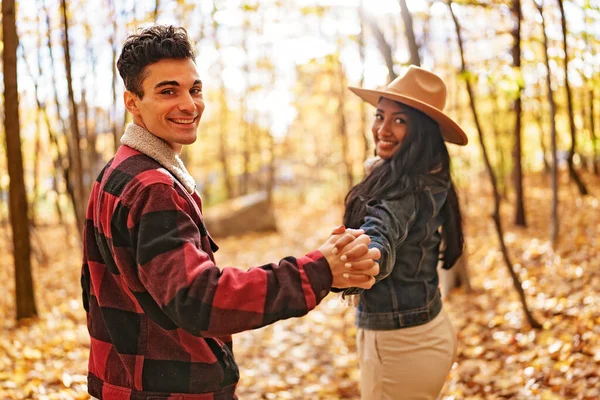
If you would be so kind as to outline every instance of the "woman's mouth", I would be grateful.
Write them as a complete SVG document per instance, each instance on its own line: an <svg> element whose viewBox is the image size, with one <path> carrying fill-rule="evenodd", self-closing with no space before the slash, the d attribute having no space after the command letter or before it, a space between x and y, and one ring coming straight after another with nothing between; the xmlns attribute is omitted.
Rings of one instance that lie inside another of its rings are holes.
<svg viewBox="0 0 600 400"><path fill-rule="evenodd" d="M396 146L399 143L396 141L392 141L379 139L379 145L383 147L388 148Z"/></svg>

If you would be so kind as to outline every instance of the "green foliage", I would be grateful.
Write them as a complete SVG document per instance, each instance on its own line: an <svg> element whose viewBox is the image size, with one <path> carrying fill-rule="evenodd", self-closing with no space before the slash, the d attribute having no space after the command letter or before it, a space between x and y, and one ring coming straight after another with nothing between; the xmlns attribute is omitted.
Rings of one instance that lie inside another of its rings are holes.
<svg viewBox="0 0 600 400"><path fill-rule="evenodd" d="M462 81L468 82L472 82L476 81L477 78L475 74L474 74L470 71L466 70L468 71L462 71L459 73L458 74L458 79Z"/></svg>
<svg viewBox="0 0 600 400"><path fill-rule="evenodd" d="M499 76L495 75L488 75L488 84L494 87L504 95L505 95L508 101L515 101L525 87L524 78L522 72L519 68L513 67L509 71L509 73L501 74Z"/></svg>

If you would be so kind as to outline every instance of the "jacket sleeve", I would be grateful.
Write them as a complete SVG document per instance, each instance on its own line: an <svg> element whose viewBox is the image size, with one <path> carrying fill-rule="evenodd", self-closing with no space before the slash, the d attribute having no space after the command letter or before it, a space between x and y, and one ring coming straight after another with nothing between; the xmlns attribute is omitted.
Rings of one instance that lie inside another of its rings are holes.
<svg viewBox="0 0 600 400"><path fill-rule="evenodd" d="M168 317L164 324L172 323L195 335L212 336L227 335L264 326L281 319L302 316L315 307L331 291L332 277L328 263L319 251L314 251L300 258L288 257L275 264L266 264L246 271L232 267L219 269L201 247L201 232L191 216L189 203L168 185L161 183L148 186L137 197L128 214L128 228L139 279L150 298L145 303L156 303L154 313L157 319ZM152 316L152 306L143 310Z"/></svg>
<svg viewBox="0 0 600 400"><path fill-rule="evenodd" d="M377 283L391 274L396 261L396 249L405 241L409 231L416 217L416 209L415 196L411 194L398 199L390 200L378 200L370 202L366 207L366 215L363 223L360 228L364 230L371 240L369 248L378 248L381 253L381 257L378 261L380 269L379 273L375 278ZM344 291L344 295L357 294L361 293L365 290L358 288L350 288Z"/></svg>

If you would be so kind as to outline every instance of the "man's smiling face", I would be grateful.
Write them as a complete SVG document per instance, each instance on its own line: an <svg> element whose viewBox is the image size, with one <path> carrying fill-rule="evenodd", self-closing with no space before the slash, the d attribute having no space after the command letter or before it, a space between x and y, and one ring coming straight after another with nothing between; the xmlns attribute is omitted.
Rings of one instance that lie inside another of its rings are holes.
<svg viewBox="0 0 600 400"><path fill-rule="evenodd" d="M144 70L145 77L142 82L142 91L143 95L141 98L132 92L126 91L124 97L126 107L133 114L133 122L166 141L176 153L180 153L183 145L195 143L198 125L205 106L202 91L202 86L195 63L190 59L164 59L148 66Z"/></svg>

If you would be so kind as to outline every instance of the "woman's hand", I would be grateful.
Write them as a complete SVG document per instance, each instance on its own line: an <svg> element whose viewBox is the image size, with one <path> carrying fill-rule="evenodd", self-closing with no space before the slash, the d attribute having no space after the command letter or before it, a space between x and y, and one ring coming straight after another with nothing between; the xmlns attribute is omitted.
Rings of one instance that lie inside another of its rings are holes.
<svg viewBox="0 0 600 400"><path fill-rule="evenodd" d="M370 238L361 230L347 229L342 225L333 230L332 235L319 249L329 263L333 278L332 286L339 288L356 287L368 289L376 282L374 278L379 272L379 266L375 261L381 257L379 250L375 248L369 249Z"/></svg>

